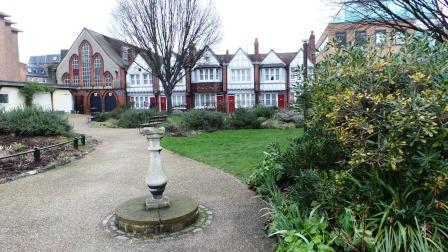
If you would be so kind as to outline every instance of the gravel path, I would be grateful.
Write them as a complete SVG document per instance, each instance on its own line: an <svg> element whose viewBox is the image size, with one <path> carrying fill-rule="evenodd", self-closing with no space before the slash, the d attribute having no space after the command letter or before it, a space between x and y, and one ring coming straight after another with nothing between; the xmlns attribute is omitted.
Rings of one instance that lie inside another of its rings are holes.
<svg viewBox="0 0 448 252"><path fill-rule="evenodd" d="M110 214L118 204L130 198L141 196L147 193L144 177L148 161L147 142L145 138L139 135L135 129L108 129L88 127L86 116L70 116L70 120L74 123L76 131L93 136L101 141L94 152L82 159L55 170L0 185L0 250L5 251L166 251L272 251L273 241L265 236L260 210L264 206L246 186L234 177L217 169L166 151L162 152L163 165L169 179L166 191L190 195L214 213L213 223L200 232L172 240L154 240L141 243L133 243L116 239L105 233L101 224L104 218Z"/></svg>

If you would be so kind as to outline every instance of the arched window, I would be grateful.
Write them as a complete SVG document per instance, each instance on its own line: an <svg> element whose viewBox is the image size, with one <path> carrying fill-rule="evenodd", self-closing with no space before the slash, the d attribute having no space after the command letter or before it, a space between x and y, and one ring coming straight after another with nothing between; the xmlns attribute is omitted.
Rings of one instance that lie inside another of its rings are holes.
<svg viewBox="0 0 448 252"><path fill-rule="evenodd" d="M112 86L113 78L111 73L110 72L106 72L104 73L105 85L106 87L110 87Z"/></svg>
<svg viewBox="0 0 448 252"><path fill-rule="evenodd" d="M82 78L83 86L90 87L91 85L91 72L92 68L91 63L91 48L89 43L85 42L82 46L81 50L82 66Z"/></svg>
<svg viewBox="0 0 448 252"><path fill-rule="evenodd" d="M102 59L100 55L95 55L94 60L94 75L95 85L97 86L101 86L102 84L102 70L103 66L102 63Z"/></svg>
<svg viewBox="0 0 448 252"><path fill-rule="evenodd" d="M70 77L68 73L64 73L62 77L62 84L67 85L67 86L70 85Z"/></svg>
<svg viewBox="0 0 448 252"><path fill-rule="evenodd" d="M77 55L76 54L72 56L70 62L70 76L72 76L73 80L73 85L78 86L79 86L80 81L79 76L79 59Z"/></svg>

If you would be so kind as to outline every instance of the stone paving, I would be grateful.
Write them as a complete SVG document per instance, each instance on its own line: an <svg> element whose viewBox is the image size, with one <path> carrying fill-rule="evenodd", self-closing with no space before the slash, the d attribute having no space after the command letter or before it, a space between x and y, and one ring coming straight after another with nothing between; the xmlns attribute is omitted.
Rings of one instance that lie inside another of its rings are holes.
<svg viewBox="0 0 448 252"><path fill-rule="evenodd" d="M90 128L87 124L87 116L69 116L77 131L93 136L101 142L94 152L82 159L51 171L0 185L0 251L7 251L231 251L272 251L273 240L266 237L261 210L264 206L259 199L254 198L255 194L236 178L217 169L167 151L162 152L163 165L169 179L166 192L186 194L198 200L200 204L213 212L213 221L198 232L171 239L155 239L137 242L127 239L116 239L104 230L103 221L112 214L116 206L127 199L140 196L147 193L144 177L148 161L147 140L134 129L118 129Z"/></svg>

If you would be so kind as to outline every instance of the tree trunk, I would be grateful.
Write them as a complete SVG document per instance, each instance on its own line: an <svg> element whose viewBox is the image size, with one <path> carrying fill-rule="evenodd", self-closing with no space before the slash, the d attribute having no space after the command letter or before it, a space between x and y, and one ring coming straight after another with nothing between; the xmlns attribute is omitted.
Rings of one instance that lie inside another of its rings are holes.
<svg viewBox="0 0 448 252"><path fill-rule="evenodd" d="M167 114L170 115L171 115L173 110L172 105L172 91L167 92L165 89L165 93L167 102Z"/></svg>

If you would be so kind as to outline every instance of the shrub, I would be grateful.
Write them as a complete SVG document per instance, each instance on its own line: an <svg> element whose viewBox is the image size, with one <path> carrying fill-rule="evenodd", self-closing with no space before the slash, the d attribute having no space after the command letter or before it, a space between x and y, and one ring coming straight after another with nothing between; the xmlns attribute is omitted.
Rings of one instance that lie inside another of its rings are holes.
<svg viewBox="0 0 448 252"><path fill-rule="evenodd" d="M142 123L146 123L149 121L149 117L156 114L156 112L149 110L128 109L123 112L117 124L118 127L125 128L138 128Z"/></svg>
<svg viewBox="0 0 448 252"><path fill-rule="evenodd" d="M296 111L291 110L287 110L285 111L281 111L277 112L274 116L274 118L282 122L289 123L293 123L298 124L302 123L304 119L302 114Z"/></svg>
<svg viewBox="0 0 448 252"><path fill-rule="evenodd" d="M96 114L94 118L91 120L98 122L103 122L111 118L111 114L108 112L103 112L105 113L100 113Z"/></svg>
<svg viewBox="0 0 448 252"><path fill-rule="evenodd" d="M243 108L238 108L231 116L229 121L229 125L231 128L238 129L255 129L260 128L261 124L261 123L260 119L259 121L257 115L254 110L247 109Z"/></svg>
<svg viewBox="0 0 448 252"><path fill-rule="evenodd" d="M72 127L66 119L58 113L46 111L39 107L26 107L24 108L17 108L7 112L0 112L0 133L7 134L12 134L31 136L67 135L69 135Z"/></svg>
<svg viewBox="0 0 448 252"><path fill-rule="evenodd" d="M259 117L263 117L267 119L268 119L272 118L277 110L275 107L256 106L255 106L256 107L252 108L253 112L254 112L256 117L259 118Z"/></svg>
<svg viewBox="0 0 448 252"><path fill-rule="evenodd" d="M279 121L275 119L270 119L263 121L261 124L261 128L270 129L278 129L287 130L296 128L296 126L292 123L284 123Z"/></svg>
<svg viewBox="0 0 448 252"><path fill-rule="evenodd" d="M224 128L224 122L225 114L218 112L209 111L201 110L191 110L185 113L184 112L182 123L181 123L183 127L189 130L200 130L211 131L220 129Z"/></svg>
<svg viewBox="0 0 448 252"><path fill-rule="evenodd" d="M432 45L425 39L408 38L398 54L390 54L388 48L364 48L353 46L337 48L334 53L315 66L318 79L312 82L309 94L311 109L307 117L308 129L302 138L295 139L290 146L275 159L275 163L265 167L264 174L277 174L277 167L282 167L283 176L281 180L270 179L276 184L268 188L264 181L270 181L261 176L256 177L259 181L253 182L270 201L275 202L272 212L273 223L269 227L277 227L284 219L275 217L286 205L299 207L301 216L306 216L319 206L318 210L327 226L315 231L328 238L319 240L339 251L446 251L448 247L448 137L447 129L448 119L448 43ZM308 241L307 226L285 226L286 231L279 233L283 239L278 250L293 250L304 241L296 241L296 236ZM285 218L295 218L289 222L303 223L303 218L296 214ZM281 199L272 200L279 190L283 190ZM337 236L327 235L323 235L327 232Z"/></svg>

